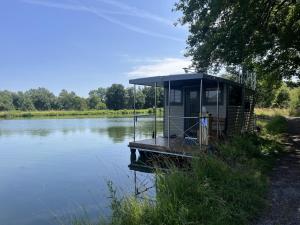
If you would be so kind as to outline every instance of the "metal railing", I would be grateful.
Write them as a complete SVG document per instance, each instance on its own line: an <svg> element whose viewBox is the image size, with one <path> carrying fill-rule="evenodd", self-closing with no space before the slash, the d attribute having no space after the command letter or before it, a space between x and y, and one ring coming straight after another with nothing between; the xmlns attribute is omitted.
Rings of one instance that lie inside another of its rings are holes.
<svg viewBox="0 0 300 225"><path fill-rule="evenodd" d="M177 135L175 136L183 137L183 140L188 144L195 145L199 145L201 149L202 145L208 145L210 129L210 125L211 121L209 116L196 117L178 116L170 116L169 119L170 123L170 127L168 127L168 144L170 148L170 138L172 138L172 133ZM186 120L194 120L190 123L186 123ZM189 124L189 126L185 128L185 124ZM179 124L178 120L182 120L183 121ZM178 125L180 124L183 126Z"/></svg>
<svg viewBox="0 0 300 225"><path fill-rule="evenodd" d="M133 115L134 124L133 137L135 143L136 139L137 133L136 134L138 119L153 118L152 123L153 123L153 127L151 128L152 130L152 138L156 139L158 131L157 130L157 124L158 120L157 119L157 115L154 114L156 113L151 113L153 114L137 114Z"/></svg>

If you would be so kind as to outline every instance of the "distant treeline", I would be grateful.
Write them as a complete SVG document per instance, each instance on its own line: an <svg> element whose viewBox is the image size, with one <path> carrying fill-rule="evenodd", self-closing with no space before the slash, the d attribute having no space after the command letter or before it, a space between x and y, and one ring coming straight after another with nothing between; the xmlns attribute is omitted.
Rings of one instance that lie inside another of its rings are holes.
<svg viewBox="0 0 300 225"><path fill-rule="evenodd" d="M134 101L134 91L133 87L127 88L120 84L114 84L108 88L99 88L95 90L91 90L89 93L89 97L83 98L77 95L74 91L69 92L63 89L57 96L45 88L30 89L30 90L23 92L0 91L0 111L20 110L21 111L32 111L36 110L40 111L53 110L86 110L88 109L95 110L112 109L110 110L132 109ZM150 108L153 107L154 103L155 91L153 87L136 88L136 109ZM163 90L159 88L157 90L157 107L163 107Z"/></svg>

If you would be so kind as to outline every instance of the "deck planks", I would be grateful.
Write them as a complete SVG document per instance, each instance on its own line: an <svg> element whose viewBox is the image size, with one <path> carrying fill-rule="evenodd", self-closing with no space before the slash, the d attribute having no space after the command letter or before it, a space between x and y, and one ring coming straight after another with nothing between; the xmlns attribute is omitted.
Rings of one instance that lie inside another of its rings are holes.
<svg viewBox="0 0 300 225"><path fill-rule="evenodd" d="M186 140L182 138L171 138L170 141L170 148L168 145L168 139L166 138L161 137L157 137L156 142L155 139L146 139L129 143L129 147L132 149L136 149L140 151L159 153L165 154L182 156L191 157L194 155L200 154L205 148L205 146L202 147L202 151L200 150L200 146L186 143Z"/></svg>

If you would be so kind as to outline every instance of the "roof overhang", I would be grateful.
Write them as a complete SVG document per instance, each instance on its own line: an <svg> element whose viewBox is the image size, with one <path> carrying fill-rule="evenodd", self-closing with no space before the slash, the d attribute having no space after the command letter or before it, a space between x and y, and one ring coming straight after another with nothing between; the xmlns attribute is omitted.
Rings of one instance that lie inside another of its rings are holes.
<svg viewBox="0 0 300 225"><path fill-rule="evenodd" d="M210 75L203 73L189 73L185 74L168 75L164 76L157 76L142 78L133 79L129 80L129 83L132 84L136 85L153 86L155 85L155 83L159 86L163 87L168 85L168 82L176 82L177 84L181 82L184 83L184 81L201 80L199 79L209 80L213 80L218 81L221 83L226 83L239 86L243 86L241 84L234 81L215 76Z"/></svg>

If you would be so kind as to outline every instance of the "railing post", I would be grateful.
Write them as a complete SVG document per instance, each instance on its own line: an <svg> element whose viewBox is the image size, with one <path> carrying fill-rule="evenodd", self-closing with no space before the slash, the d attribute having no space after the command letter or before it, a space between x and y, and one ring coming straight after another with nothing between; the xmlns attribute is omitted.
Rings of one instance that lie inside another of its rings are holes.
<svg viewBox="0 0 300 225"><path fill-rule="evenodd" d="M134 83L134 97L133 101L134 113L133 120L134 118L134 143L136 140L136 86Z"/></svg>
<svg viewBox="0 0 300 225"><path fill-rule="evenodd" d="M208 124L207 125L208 129L207 127L208 131L208 134L207 141L209 145L211 137L212 129L212 117L209 113L208 115Z"/></svg>
<svg viewBox="0 0 300 225"><path fill-rule="evenodd" d="M171 93L171 82L169 79L168 88L168 147L170 147L170 99L171 95L170 97Z"/></svg>
<svg viewBox="0 0 300 225"><path fill-rule="evenodd" d="M200 150L202 150L202 94L203 84L203 80L201 77L200 83L199 98L199 108L200 106L199 113L199 117L200 115L199 122L199 140Z"/></svg>
<svg viewBox="0 0 300 225"><path fill-rule="evenodd" d="M155 143L156 145L157 135L157 82L155 82L155 88L154 86L155 90L155 95L154 110L154 133Z"/></svg>

